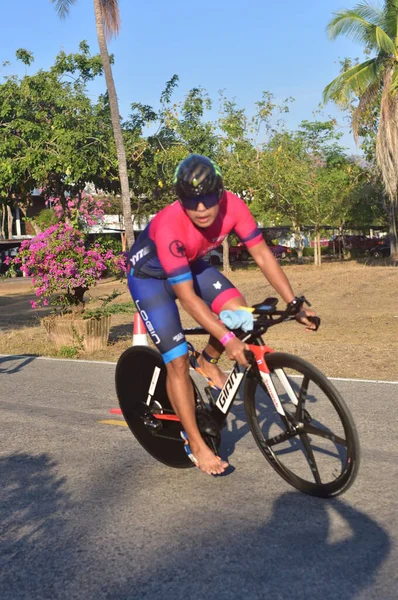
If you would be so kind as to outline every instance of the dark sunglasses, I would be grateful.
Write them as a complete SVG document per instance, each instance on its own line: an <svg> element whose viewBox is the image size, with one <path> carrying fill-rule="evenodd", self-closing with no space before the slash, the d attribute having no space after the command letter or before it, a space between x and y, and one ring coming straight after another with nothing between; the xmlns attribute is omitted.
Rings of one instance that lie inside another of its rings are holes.
<svg viewBox="0 0 398 600"><path fill-rule="evenodd" d="M219 203L219 198L218 194L212 194L208 195L199 196L194 198L188 198L181 200L182 206L183 204L184 209L196 211L199 203L202 203L205 207L207 209L211 208Z"/></svg>

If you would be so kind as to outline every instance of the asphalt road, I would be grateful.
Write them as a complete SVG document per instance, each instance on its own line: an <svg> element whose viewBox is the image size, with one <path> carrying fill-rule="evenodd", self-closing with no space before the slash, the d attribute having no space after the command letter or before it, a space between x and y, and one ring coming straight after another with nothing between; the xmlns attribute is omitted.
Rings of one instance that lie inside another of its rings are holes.
<svg viewBox="0 0 398 600"><path fill-rule="evenodd" d="M174 470L157 463L138 445L126 427L99 422L114 419L108 409L117 406L114 390L114 364L0 357L0 596L2 600L71 599L99 600L150 599L249 599L396 600L398 596L398 462L397 427L398 384L336 381L351 409L359 429L362 447L362 466L355 485L343 496L327 501L306 496L292 489L265 463L244 423L239 402L224 437L223 447L235 469L228 477L211 478L194 469Z"/></svg>

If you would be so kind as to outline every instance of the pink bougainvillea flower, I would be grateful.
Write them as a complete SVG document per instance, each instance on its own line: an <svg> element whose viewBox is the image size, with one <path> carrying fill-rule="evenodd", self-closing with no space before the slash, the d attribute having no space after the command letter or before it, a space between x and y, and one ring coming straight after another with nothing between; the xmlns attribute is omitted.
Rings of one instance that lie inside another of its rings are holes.
<svg viewBox="0 0 398 600"><path fill-rule="evenodd" d="M32 276L32 283L38 300L30 302L33 309L40 305L48 306L50 299L55 296L59 296L58 303L64 306L68 306L82 301L82 292L94 286L106 272L118 275L125 269L125 256L116 256L112 250L105 250L97 243L94 248L86 248L84 233L63 221L50 227L31 240L26 240L21 247L19 254L14 259L10 260L10 264L19 265L22 271Z"/></svg>

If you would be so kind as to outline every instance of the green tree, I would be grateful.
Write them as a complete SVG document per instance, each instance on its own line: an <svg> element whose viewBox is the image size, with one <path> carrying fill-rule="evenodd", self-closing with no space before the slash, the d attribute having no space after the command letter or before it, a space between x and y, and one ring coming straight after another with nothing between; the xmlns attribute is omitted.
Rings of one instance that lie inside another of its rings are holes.
<svg viewBox="0 0 398 600"><path fill-rule="evenodd" d="M221 169L225 187L241 197L247 202L251 201L253 197L256 152L249 138L249 122L245 110L238 107L235 100L228 99L223 92L220 92L219 102L220 106L220 116L217 122L217 128L220 132L216 160ZM223 241L223 268L226 273L230 272L229 249L229 239Z"/></svg>
<svg viewBox="0 0 398 600"><path fill-rule="evenodd" d="M349 169L344 151L337 143L342 134L336 132L336 120L318 121L302 121L298 135L303 141L310 166L310 179L312 195L312 200L307 207L307 222L313 225L314 231L314 261L316 265L321 265L321 257L320 234L322 226L329 224L338 213L340 204L348 192L349 178Z"/></svg>
<svg viewBox="0 0 398 600"><path fill-rule="evenodd" d="M267 91L263 92L261 100L256 102L256 109L252 117L248 118L245 109L239 108L234 99L228 99L222 90L219 97L220 108L220 116L217 122L217 129L220 133L217 155L216 159L222 170L226 187L243 198L249 206L254 217L260 222L264 222L271 207L270 198L267 192L268 186L268 171L262 168L263 151L266 144L275 129L275 119L276 115L287 112L289 99L281 105L276 104L273 95ZM224 251L224 265L228 263L228 257L225 246Z"/></svg>
<svg viewBox="0 0 398 600"><path fill-rule="evenodd" d="M352 127L355 138L363 153L365 166L361 170L361 176L351 198L351 202L346 203L342 210L341 220L339 220L339 229L350 223L355 226L362 225L366 227L370 224L381 225L388 229L389 206L390 202L386 190L380 177L380 170L377 165L376 150L377 134L380 116L382 88L373 100L359 115L357 110L360 100L354 93L340 107L348 114L348 118L351 124L355 123L355 127ZM353 60L346 58L340 61L342 73L354 66L359 64L359 59Z"/></svg>
<svg viewBox="0 0 398 600"><path fill-rule="evenodd" d="M126 126L132 134L143 141L146 128L151 127L154 132L149 135L144 142L140 160L130 166L135 171L134 182L134 200L139 218L147 217L162 208L175 199L173 178L176 167L189 153L199 153L215 158L218 141L214 129L214 124L205 119L205 112L211 108L211 102L205 90L199 87L192 88L181 102L172 102L172 96L178 85L178 76L174 75L167 83L160 97L160 107L157 111L152 107L136 102L131 105L132 111Z"/></svg>
<svg viewBox="0 0 398 600"><path fill-rule="evenodd" d="M220 108L220 116L217 122L217 128L220 133L216 159L222 171L226 188L245 198L252 198L258 169L258 156L255 148L250 138L250 122L244 109L238 107L234 99L227 99L222 91L219 98Z"/></svg>
<svg viewBox="0 0 398 600"><path fill-rule="evenodd" d="M117 156L123 207L124 220L127 244L131 246L134 240L134 236L131 209L131 205L127 163L122 131L118 102L107 45L107 40L113 36L118 34L120 27L120 16L118 0L93 0L96 27L99 46L107 87L115 143ZM74 4L77 0L51 0L61 18L67 16L70 6Z"/></svg>
<svg viewBox="0 0 398 600"><path fill-rule="evenodd" d="M345 9L336 13L328 25L329 36L333 39L342 34L362 43L366 52L375 56L348 68L329 84L324 91L324 101L332 100L344 105L353 93L360 99L353 116L354 135L358 133L359 126L369 115L369 111L377 101L380 106L376 144L376 157L390 202L390 229L392 256L398 260L396 209L397 209L398 176L398 47L398 0L385 0L382 8L375 7L366 2L361 2L352 9Z"/></svg>
<svg viewBox="0 0 398 600"><path fill-rule="evenodd" d="M356 94L352 93L350 97L340 103L340 109L347 113L347 117L351 127L351 131L354 135L355 141L362 151L366 162L377 172L377 176L381 175L377 167L376 154L376 146L377 132L380 114L380 109L381 91L375 95L374 102L369 104L365 111L357 111L360 100ZM359 65L359 59L345 58L339 62L341 67L340 72L344 73L353 67Z"/></svg>
<svg viewBox="0 0 398 600"><path fill-rule="evenodd" d="M292 226L299 257L302 257L302 248L301 229L307 224L308 214L313 204L312 167L305 145L304 139L295 132L280 131L274 133L261 154L259 188L257 194L256 204L262 206L264 211L273 216L273 224L279 224L286 219Z"/></svg>
<svg viewBox="0 0 398 600"><path fill-rule="evenodd" d="M307 222L314 226L314 263L320 267L322 260L320 238L322 227L325 225L331 225L337 220L341 212L341 207L350 193L349 187L350 181L350 168L344 159L331 165L329 162L319 162L314 165L314 169L312 174L313 192L313 202L308 214Z"/></svg>
<svg viewBox="0 0 398 600"><path fill-rule="evenodd" d="M42 188L43 195L48 198L53 196L65 199L65 192L75 195L83 190L87 182L92 182L98 188L110 191L118 188L117 161L112 142L112 129L109 116L109 108L102 96L94 105L85 93L86 82L102 72L102 63L99 55L91 56L87 44L82 42L78 53L66 55L63 51L58 54L54 65L47 71L41 70L35 74L22 77L10 76L0 86L0 196L7 200L9 211L10 203L24 209L31 199L31 193L34 188ZM29 56L29 62L33 62L33 56L26 51L18 50L17 57Z"/></svg>

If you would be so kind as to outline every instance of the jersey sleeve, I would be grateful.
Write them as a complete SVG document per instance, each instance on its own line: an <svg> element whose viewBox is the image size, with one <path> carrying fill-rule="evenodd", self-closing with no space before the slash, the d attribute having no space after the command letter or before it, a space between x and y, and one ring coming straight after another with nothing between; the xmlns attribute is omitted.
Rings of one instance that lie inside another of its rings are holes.
<svg viewBox="0 0 398 600"><path fill-rule="evenodd" d="M235 224L234 225L234 231L242 243L244 243L247 248L250 248L263 241L263 237L249 209L243 200L231 193L232 198L231 199L233 203L233 212Z"/></svg>
<svg viewBox="0 0 398 600"><path fill-rule="evenodd" d="M177 227L175 222L174 224L158 222L150 233L150 236L156 247L158 259L168 279L172 285L192 279L192 272L185 252L184 235L183 229Z"/></svg>

